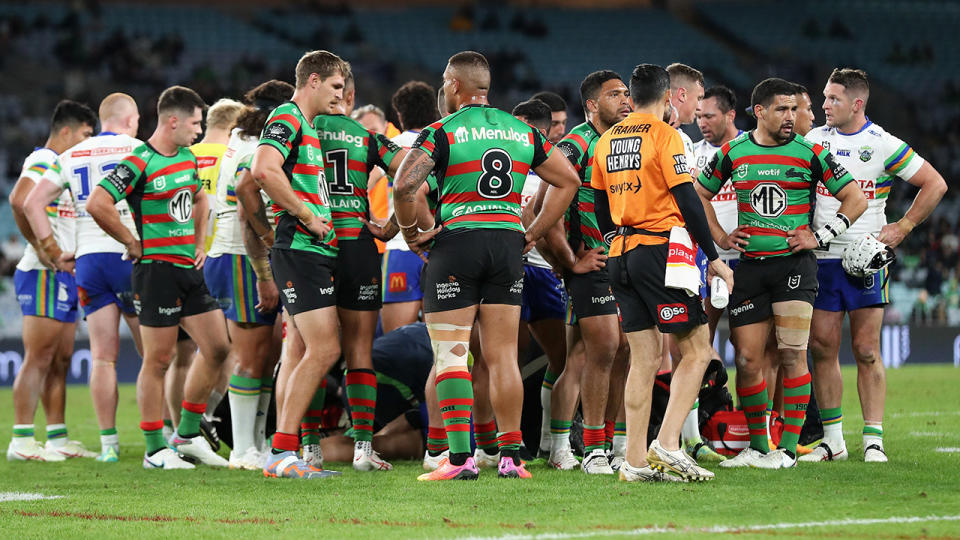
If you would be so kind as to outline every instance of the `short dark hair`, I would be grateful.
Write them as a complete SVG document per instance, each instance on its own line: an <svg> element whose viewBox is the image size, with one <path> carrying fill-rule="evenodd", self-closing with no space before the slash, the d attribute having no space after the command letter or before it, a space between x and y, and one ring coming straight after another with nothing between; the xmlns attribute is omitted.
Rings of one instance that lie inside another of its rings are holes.
<svg viewBox="0 0 960 540"><path fill-rule="evenodd" d="M751 99L751 110L757 105L765 107L769 106L777 95L794 96L797 92L797 85L780 78L769 78L762 81L755 86L752 92Z"/></svg>
<svg viewBox="0 0 960 540"><path fill-rule="evenodd" d="M670 77L666 69L658 65L650 64L640 64L635 67L632 73L630 81L630 93L635 106L643 106L648 105L662 98L664 94L670 87Z"/></svg>
<svg viewBox="0 0 960 540"><path fill-rule="evenodd" d="M295 89L290 83L274 79L260 84L247 92L243 97L243 102L249 106L241 113L236 122L236 127L240 129L240 135L244 137L256 137L260 134L269 114L281 104L291 99Z"/></svg>
<svg viewBox="0 0 960 540"><path fill-rule="evenodd" d="M844 86L845 90L860 94L865 97L869 97L869 83L867 73L863 70L852 68L835 68L828 78L828 82L838 84Z"/></svg>
<svg viewBox="0 0 960 540"><path fill-rule="evenodd" d="M808 90L804 85L797 83L796 84L796 90L795 94L806 94L810 95Z"/></svg>
<svg viewBox="0 0 960 540"><path fill-rule="evenodd" d="M335 54L324 50L314 50L306 53L301 57L296 66L295 77L296 88L301 88L305 86L311 74L316 72L322 81L337 73L341 74L346 78L351 71L350 65Z"/></svg>
<svg viewBox="0 0 960 540"><path fill-rule="evenodd" d="M680 81L699 82L702 87L704 84L704 75L698 70L685 64L679 63L674 63L667 66L666 70L670 76L671 88L675 88L681 86Z"/></svg>
<svg viewBox="0 0 960 540"><path fill-rule="evenodd" d="M714 86L706 90L703 99L715 98L719 109L724 114L736 108L737 102L735 93L729 88L725 86L720 85Z"/></svg>
<svg viewBox="0 0 960 540"><path fill-rule="evenodd" d="M482 69L489 72L489 64L486 58L481 53L473 51L462 51L451 56L447 63L454 68L461 68L459 67Z"/></svg>
<svg viewBox="0 0 960 540"><path fill-rule="evenodd" d="M157 108L159 115L171 113L179 112L189 115L193 113L196 108L203 110L207 107L202 98L192 89L181 86L172 86L163 91L159 96Z"/></svg>
<svg viewBox="0 0 960 540"><path fill-rule="evenodd" d="M51 132L56 132L66 126L75 127L82 125L88 125L94 129L97 124L97 115L91 108L84 104L70 100L62 100L56 104L50 123Z"/></svg>
<svg viewBox="0 0 960 540"><path fill-rule="evenodd" d="M539 99L530 99L530 100L522 102L515 106L511 114L514 116L521 116L525 118L527 122L538 130L549 131L552 121L552 112L549 106Z"/></svg>
<svg viewBox="0 0 960 540"><path fill-rule="evenodd" d="M618 80L622 82L622 77L616 72L609 70L600 70L591 73L583 80L580 86L580 92L582 104L586 110L586 100L593 100L597 99L599 91L604 83L610 80Z"/></svg>
<svg viewBox="0 0 960 540"><path fill-rule="evenodd" d="M399 115L402 129L406 130L426 127L439 119L438 102L436 91L428 83L421 81L408 81L395 92L390 100L394 109Z"/></svg>
<svg viewBox="0 0 960 540"><path fill-rule="evenodd" d="M561 112L566 111L567 105L565 100L559 95L553 92L547 91L542 91L533 95L530 99L535 99L546 103L550 108L551 112Z"/></svg>

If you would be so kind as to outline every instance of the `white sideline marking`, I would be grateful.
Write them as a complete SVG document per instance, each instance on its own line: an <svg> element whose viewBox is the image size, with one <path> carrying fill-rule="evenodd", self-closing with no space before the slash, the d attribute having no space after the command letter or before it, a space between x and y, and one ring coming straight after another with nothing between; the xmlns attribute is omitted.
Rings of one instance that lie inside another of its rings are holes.
<svg viewBox="0 0 960 540"><path fill-rule="evenodd" d="M960 411L915 411L913 412L894 413L886 416L893 418L921 417L934 416L949 416L960 415Z"/></svg>
<svg viewBox="0 0 960 540"><path fill-rule="evenodd" d="M938 437L945 436L945 434L941 432L910 432L909 435L915 437Z"/></svg>
<svg viewBox="0 0 960 540"><path fill-rule="evenodd" d="M938 447L935 449L937 452L948 453L960 453L960 448L956 447Z"/></svg>
<svg viewBox="0 0 960 540"><path fill-rule="evenodd" d="M615 531L609 530L602 530L580 533L548 533L525 535L511 535L484 537L468 537L468 540L561 540L579 538L620 536L631 536L678 533L739 533L769 530L839 526L885 524L895 523L900 524L919 523L939 521L960 521L960 515L938 516L918 516L879 518L831 520L793 523L777 523L738 527L717 526L709 527L654 527Z"/></svg>
<svg viewBox="0 0 960 540"><path fill-rule="evenodd" d="M18 492L0 492L0 502L19 501L26 501L41 500L62 498L62 496L52 495L44 495L40 493Z"/></svg>

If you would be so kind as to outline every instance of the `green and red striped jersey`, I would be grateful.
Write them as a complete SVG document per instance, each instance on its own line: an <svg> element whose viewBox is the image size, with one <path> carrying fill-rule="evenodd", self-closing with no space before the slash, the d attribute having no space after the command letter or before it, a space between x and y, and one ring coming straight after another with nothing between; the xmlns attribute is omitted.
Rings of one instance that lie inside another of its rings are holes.
<svg viewBox="0 0 960 540"><path fill-rule="evenodd" d="M790 249L787 243L787 231L810 227L816 186L819 181L834 195L854 179L823 147L795 134L786 142L777 146L765 146L758 144L749 131L723 145L711 161L700 173L697 181L715 195L727 181L732 181L737 197L739 226L746 226L745 232L751 235L744 258L757 258L790 255Z"/></svg>
<svg viewBox="0 0 960 540"><path fill-rule="evenodd" d="M294 102L286 102L272 111L262 131L258 146L269 146L279 151L284 159L282 168L288 179L294 192L313 214L328 221L332 220L324 172L321 146L316 131ZM337 256L337 239L333 228L322 238L315 236L300 221L278 205L274 204L273 209L277 224L274 247L313 252L332 257Z"/></svg>
<svg viewBox="0 0 960 540"><path fill-rule="evenodd" d="M371 132L358 122L344 115L317 115L314 120L314 127L321 142L327 186L329 192L333 222L338 241L373 238L360 219L369 219L368 181L370 172L378 165L385 171L401 148L384 136Z"/></svg>
<svg viewBox="0 0 960 540"><path fill-rule="evenodd" d="M603 239L595 212L595 190L590 186L595 146L601 135L590 122L585 122L573 128L557 145L575 168L581 181L581 185L566 212L565 219L568 240L573 250L577 250L581 240L587 249L602 247L606 253L607 246Z"/></svg>
<svg viewBox="0 0 960 540"><path fill-rule="evenodd" d="M179 148L174 156L163 155L147 142L135 148L131 154L118 164L99 184L113 197L115 202L126 199L134 218L134 222L142 245L143 256L140 262L165 261L181 267L192 267L195 256L195 232L193 210L194 196L203 190L203 185L198 176L196 158L188 148Z"/></svg>
<svg viewBox="0 0 960 540"><path fill-rule="evenodd" d="M521 221L521 193L528 171L541 165L553 150L551 144L534 128L503 111L486 105L468 105L424 129L413 146L426 152L436 163L434 170L439 190L438 219L446 231L481 228L524 231Z"/></svg>

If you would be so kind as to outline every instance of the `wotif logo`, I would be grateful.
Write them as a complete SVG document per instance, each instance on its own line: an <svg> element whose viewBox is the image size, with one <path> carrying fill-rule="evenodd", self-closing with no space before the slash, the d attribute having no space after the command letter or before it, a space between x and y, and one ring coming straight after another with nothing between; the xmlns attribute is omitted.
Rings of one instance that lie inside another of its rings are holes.
<svg viewBox="0 0 960 540"><path fill-rule="evenodd" d="M778 176L782 172L777 168L773 168L775 169L770 169L758 170L756 174L759 176Z"/></svg>

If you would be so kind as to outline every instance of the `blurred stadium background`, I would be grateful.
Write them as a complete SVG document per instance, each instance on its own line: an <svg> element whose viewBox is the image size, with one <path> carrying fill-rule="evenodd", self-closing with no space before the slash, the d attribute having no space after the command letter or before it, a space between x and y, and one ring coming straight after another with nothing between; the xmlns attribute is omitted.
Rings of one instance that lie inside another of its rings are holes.
<svg viewBox="0 0 960 540"><path fill-rule="evenodd" d="M140 136L146 138L155 126L155 99L162 89L175 83L193 87L210 103L221 97L236 97L269 77L292 81L294 64L304 51L325 47L350 61L357 76L357 105L375 104L390 114L389 97L405 80L421 79L436 85L447 58L458 50L473 49L485 53L493 67L492 104L507 109L539 90L553 90L568 99L569 129L582 120L578 91L580 80L594 69L611 68L628 77L634 64L684 62L704 71L708 86L722 83L734 89L741 103L747 103L753 84L775 74L810 88L819 124L823 122L820 91L829 72L838 65L864 68L871 77L870 117L912 145L954 186L960 174L960 52L954 32L960 16L960 2L923 0L815 0L800 2L741 0L632 1L594 0L456 2L387 0L318 1L246 0L191 2L126 2L79 0L70 2L0 2L0 167L0 246L3 255L0 304L0 350L10 349L20 335L20 316L10 277L23 246L5 199L17 178L24 156L46 139L49 116L57 100L67 97L96 106L108 92L123 91L137 98L141 111ZM886 314L885 355L942 361L959 360L955 326L960 326L960 200L951 191L931 219L916 230L900 249L891 284L892 304ZM905 211L915 192L907 183L898 183L888 204L888 215L895 220ZM753 125L741 106L736 125L749 130ZM939 344L933 352L918 354L930 339ZM702 138L695 124L686 128L694 140Z"/></svg>

